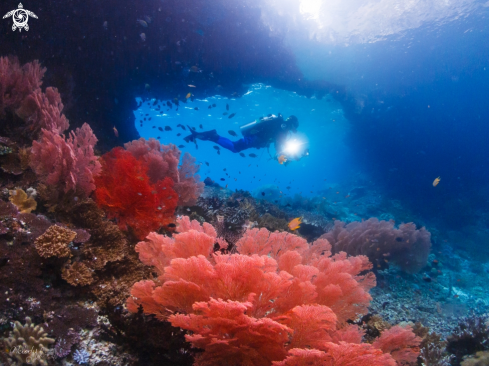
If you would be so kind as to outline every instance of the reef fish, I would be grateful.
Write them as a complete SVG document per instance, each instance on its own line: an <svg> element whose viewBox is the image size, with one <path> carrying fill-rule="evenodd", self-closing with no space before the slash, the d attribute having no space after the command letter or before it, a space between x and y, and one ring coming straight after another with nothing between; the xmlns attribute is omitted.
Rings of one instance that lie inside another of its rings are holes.
<svg viewBox="0 0 489 366"><path fill-rule="evenodd" d="M148 27L148 24L145 20L139 19L137 21L140 25L144 27Z"/></svg>
<svg viewBox="0 0 489 366"><path fill-rule="evenodd" d="M229 130L228 133L232 136L237 136L237 135L233 130Z"/></svg>
<svg viewBox="0 0 489 366"><path fill-rule="evenodd" d="M170 131L173 129L169 126L165 126L164 130L165 128L165 131Z"/></svg>
<svg viewBox="0 0 489 366"><path fill-rule="evenodd" d="M228 116L229 119L233 118L236 114L237 113L233 113Z"/></svg>
<svg viewBox="0 0 489 366"><path fill-rule="evenodd" d="M436 187L439 183L441 179L439 178L441 177L437 177L433 182L432 185L433 183L433 187Z"/></svg>
<svg viewBox="0 0 489 366"><path fill-rule="evenodd" d="M287 161L287 160L286 156L282 154L282 156L281 154L278 158L279 165L280 164L282 165L283 163Z"/></svg>
<svg viewBox="0 0 489 366"><path fill-rule="evenodd" d="M178 148L183 148L186 146L184 145L179 145Z"/></svg>
<svg viewBox="0 0 489 366"><path fill-rule="evenodd" d="M302 223L302 219L299 217L297 218L295 218L288 223L288 226L291 231L292 229L292 231L297 229L300 228L300 224Z"/></svg>
<svg viewBox="0 0 489 366"><path fill-rule="evenodd" d="M158 131L159 130L163 132L163 128L162 127L158 127Z"/></svg>
<svg viewBox="0 0 489 366"><path fill-rule="evenodd" d="M229 111L229 106L230 105L226 104L226 110Z"/></svg>
<svg viewBox="0 0 489 366"><path fill-rule="evenodd" d="M213 146L214 149L218 150L221 149L217 146Z"/></svg>
<svg viewBox="0 0 489 366"><path fill-rule="evenodd" d="M245 154L244 153L240 153L238 154L242 157L245 157Z"/></svg>
<svg viewBox="0 0 489 366"><path fill-rule="evenodd" d="M118 131L115 126L113 128L114 134L118 139L119 135Z"/></svg>
<svg viewBox="0 0 489 366"><path fill-rule="evenodd" d="M190 98L192 95L193 94L189 93L186 95L186 99Z"/></svg>
<svg viewBox="0 0 489 366"><path fill-rule="evenodd" d="M257 155L253 153L252 153L248 155L251 157L254 158L258 157L257 156Z"/></svg>

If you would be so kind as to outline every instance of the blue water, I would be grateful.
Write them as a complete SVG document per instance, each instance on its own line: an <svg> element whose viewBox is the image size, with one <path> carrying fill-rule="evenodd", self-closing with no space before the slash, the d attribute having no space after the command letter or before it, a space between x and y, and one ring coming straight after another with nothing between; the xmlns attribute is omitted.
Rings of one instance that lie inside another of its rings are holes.
<svg viewBox="0 0 489 366"><path fill-rule="evenodd" d="M201 166L200 174L202 178L209 177L222 186L228 185L229 189L242 189L252 191L268 185L277 186L286 195L300 193L304 196L310 196L355 173L355 167L352 161L350 150L345 144L344 140L349 128L349 122L345 119L341 106L332 99L322 100L300 96L295 93L281 90L262 84L250 85L248 92L242 98L232 99L225 98L218 95L201 100L188 100L186 104L181 102L177 112L175 106L171 109L163 108L163 116L155 111L154 100L145 103L135 112L136 126L141 136L147 138L153 137L165 144L186 145L180 150L189 152L196 157ZM270 156L266 148L244 150L245 158L221 147L220 156L213 147L217 144L208 141L198 141L198 150L193 143L188 144L182 139L190 133L176 126L180 124L195 127L200 131L216 129L219 134L232 140L236 140L241 137L239 127L265 115L282 113L286 117L292 114L297 116L300 124L297 135L302 141L309 141L311 155L298 162L282 165L270 157L276 155L272 144L270 148ZM159 132L158 127L170 126L172 131ZM153 120L145 122L140 128L140 122L145 117ZM238 137L229 136L228 130L236 132ZM231 113L237 113L232 119L228 118ZM211 104L216 104L216 108L208 109ZM228 103L230 111L225 111ZM256 158L248 157L254 153ZM160 105L167 104L165 99Z"/></svg>

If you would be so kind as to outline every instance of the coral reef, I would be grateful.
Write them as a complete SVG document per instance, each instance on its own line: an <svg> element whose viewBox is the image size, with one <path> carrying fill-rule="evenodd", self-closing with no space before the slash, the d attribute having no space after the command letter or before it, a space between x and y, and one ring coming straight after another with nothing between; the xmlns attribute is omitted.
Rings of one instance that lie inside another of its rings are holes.
<svg viewBox="0 0 489 366"><path fill-rule="evenodd" d="M83 262L76 262L72 264L65 266L62 272L62 278L70 284L74 286L84 286L89 285L94 282L93 273L91 269L86 266Z"/></svg>
<svg viewBox="0 0 489 366"><path fill-rule="evenodd" d="M479 351L481 352L477 352L475 357L467 359L461 363L461 366L485 366L489 365L489 351Z"/></svg>
<svg viewBox="0 0 489 366"><path fill-rule="evenodd" d="M328 358L344 357L349 353L348 349L358 347L362 350L355 357L361 360L360 354L370 353L373 361L395 365L389 353L399 360L411 362L418 354L416 347L422 339L415 336L410 328L396 327L386 333L375 346L344 344L340 342L360 342L362 332L356 326L347 326L346 321L366 312L370 297L368 290L375 285L375 278L371 272L359 274L370 269L371 265L365 256L348 257L344 252L331 257L331 245L325 240L318 240L310 246L303 238L283 232L270 233L267 229L248 229L236 244L237 254L213 253L217 233L207 222L202 225L185 217L180 219L177 233L171 238L153 233L135 247L142 262L155 268L159 275L158 282L144 280L135 284L127 301L127 308L136 314L140 306L146 314L154 314L160 320L168 319L173 325L193 332L185 337L194 347L203 348L205 352L196 356L196 365L225 363L232 365L248 364L268 365L273 361L283 361L292 349L314 348L325 353ZM385 348L386 354L374 348ZM334 342L330 347L326 342Z"/></svg>
<svg viewBox="0 0 489 366"><path fill-rule="evenodd" d="M117 148L101 157L103 169L101 174L95 179L97 187L95 194L97 204L105 210L110 218L116 218L120 229L127 230L130 226L134 231L136 236L142 240L148 233L172 222L174 218L174 213L179 197L173 189L174 182L168 177L153 183L147 174L148 169L144 162L136 159L130 151L126 151L121 148Z"/></svg>
<svg viewBox="0 0 489 366"><path fill-rule="evenodd" d="M15 190L9 191L10 195L9 200L11 202L18 208L21 213L30 213L35 210L37 206L37 202L31 197L22 189L17 189Z"/></svg>
<svg viewBox="0 0 489 366"><path fill-rule="evenodd" d="M353 222L347 225L340 221L335 221L334 226L331 231L325 234L321 237L326 239L332 244L334 253L343 251L351 255L366 255L374 265L374 268L380 269L387 268L389 261L398 265L405 271L409 273L415 273L419 271L426 265L431 246L430 238L430 234L425 228L417 229L413 223L399 225L398 229L394 228L394 221L380 221L376 218L372 218L362 222Z"/></svg>
<svg viewBox="0 0 489 366"><path fill-rule="evenodd" d="M54 343L54 339L49 338L43 328L38 325L34 326L30 317L26 317L26 324L23 325L16 320L13 331L10 336L5 341L9 349L8 354L22 363L26 363L30 365L35 365L48 366L46 355L48 349L48 345Z"/></svg>
<svg viewBox="0 0 489 366"><path fill-rule="evenodd" d="M478 316L474 314L468 317L462 318L451 336L447 340L447 351L454 355L457 362L461 362L463 356L472 355L480 351L484 351L489 349L489 328L486 317Z"/></svg>
<svg viewBox="0 0 489 366"><path fill-rule="evenodd" d="M88 196L95 188L94 179L101 171L101 166L94 154L94 149L97 139L88 124L85 123L81 128L77 128L75 132L71 132L67 139L59 135L57 131L42 129L40 140L33 142L31 154L30 166L37 175L42 183L47 185L56 187L66 193L69 191Z"/></svg>
<svg viewBox="0 0 489 366"><path fill-rule="evenodd" d="M48 228L45 233L40 236L36 239L35 244L36 249L41 256L46 258L55 256L53 257L63 258L72 256L71 251L69 245L76 236L76 233L68 229L61 227L57 225L53 225Z"/></svg>

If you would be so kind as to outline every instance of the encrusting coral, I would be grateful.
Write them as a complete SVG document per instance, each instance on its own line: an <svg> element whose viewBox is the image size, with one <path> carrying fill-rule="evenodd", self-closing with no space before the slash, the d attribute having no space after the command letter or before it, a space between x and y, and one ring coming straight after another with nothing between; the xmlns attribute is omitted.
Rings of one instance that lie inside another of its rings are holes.
<svg viewBox="0 0 489 366"><path fill-rule="evenodd" d="M397 327L381 337L376 345L360 344L363 333L356 325L348 325L347 321L367 312L367 307L371 298L368 292L375 284L375 276L369 270L371 265L365 256L347 257L346 253L331 254L331 245L325 240L316 240L311 246L303 238L284 232L271 233L265 229L250 229L236 244L237 254L212 253L218 237L213 227L206 223L202 225L184 216L178 220L177 234L170 238L152 232L146 240L137 244L136 249L142 262L155 268L159 275L157 283L151 280L140 281L133 286L126 308L132 312L138 312L140 305L146 314L154 314L159 320L167 320L173 325L193 332L185 337L195 347L205 350L195 358L195 365L225 364L230 365L271 365L273 361L285 365L306 364L312 354L330 363L316 363L323 365L345 365L362 364L376 366L396 365L395 359L410 361L417 356L417 346L422 339L415 336L410 328Z"/></svg>
<svg viewBox="0 0 489 366"><path fill-rule="evenodd" d="M10 195L9 200L18 208L21 213L30 213L37 208L37 202L32 197L28 196L24 190L20 189L17 189L9 191Z"/></svg>
<svg viewBox="0 0 489 366"><path fill-rule="evenodd" d="M83 286L91 284L94 280L93 277L93 273L84 263L80 262L76 262L63 268L62 274L62 278L70 284L74 286Z"/></svg>
<svg viewBox="0 0 489 366"><path fill-rule="evenodd" d="M47 346L55 342L55 340L47 337L47 333L38 325L34 326L30 317L26 317L26 324L24 325L17 321L15 323L13 331L8 339L4 339L8 347L9 347L8 354L14 357L19 361L31 365L38 365L47 366L46 352L48 351Z"/></svg>
<svg viewBox="0 0 489 366"><path fill-rule="evenodd" d="M41 256L46 258L54 256L59 258L70 257L71 253L69 246L70 242L76 237L76 233L68 229L61 227L57 225L52 225L47 229L45 233L38 237L35 241L35 245L36 249Z"/></svg>

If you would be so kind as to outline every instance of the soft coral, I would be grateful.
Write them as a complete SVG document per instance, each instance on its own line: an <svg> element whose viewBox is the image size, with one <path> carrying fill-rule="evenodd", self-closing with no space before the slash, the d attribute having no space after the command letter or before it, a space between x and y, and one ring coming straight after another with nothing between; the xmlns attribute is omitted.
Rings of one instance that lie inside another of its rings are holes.
<svg viewBox="0 0 489 366"><path fill-rule="evenodd" d="M169 223L173 220L173 216L178 200L178 195L173 188L173 181L169 178L165 178L154 183L151 182L147 174L147 167L142 161L138 161L130 152L120 148L116 148L101 157L102 173L95 179L96 187L95 195L97 203L106 211L109 217L116 218L120 228L125 229L129 226L133 229L138 238L144 238L151 230L158 230L161 226Z"/></svg>

